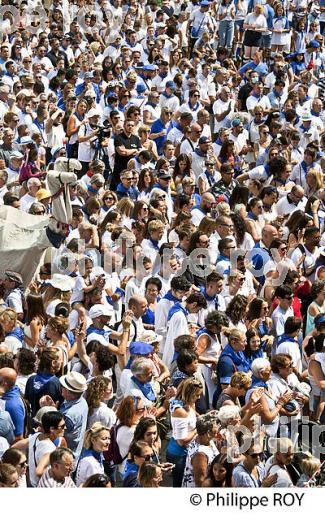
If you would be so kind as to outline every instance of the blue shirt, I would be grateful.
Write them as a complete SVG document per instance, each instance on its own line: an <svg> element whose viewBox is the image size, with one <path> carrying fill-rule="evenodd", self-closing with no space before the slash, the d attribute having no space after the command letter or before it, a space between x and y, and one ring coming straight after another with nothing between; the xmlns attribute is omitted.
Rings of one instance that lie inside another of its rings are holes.
<svg viewBox="0 0 325 520"><path fill-rule="evenodd" d="M64 416L66 427L64 436L67 443L68 448L73 451L75 458L75 464L77 463L82 450L88 415L88 405L84 398L81 396L69 401L64 401L60 409L60 411Z"/></svg>
<svg viewBox="0 0 325 520"><path fill-rule="evenodd" d="M24 433L25 409L20 393L19 387L15 385L2 396L2 400L5 401L5 410L9 413L11 418L14 425L15 437L25 434Z"/></svg>
<svg viewBox="0 0 325 520"><path fill-rule="evenodd" d="M166 128L164 124L161 120L162 119L157 119L153 124L151 128L151 133L158 133L166 129L166 134L162 136L155 138L154 141L156 143L158 155L162 155L162 151L163 145L167 138L168 128Z"/></svg>

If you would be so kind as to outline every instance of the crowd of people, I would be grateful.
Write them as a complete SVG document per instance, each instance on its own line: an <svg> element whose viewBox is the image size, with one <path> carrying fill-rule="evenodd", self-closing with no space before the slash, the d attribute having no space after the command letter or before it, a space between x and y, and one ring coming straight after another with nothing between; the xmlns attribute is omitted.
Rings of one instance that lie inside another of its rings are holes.
<svg viewBox="0 0 325 520"><path fill-rule="evenodd" d="M325 0L192 0L184 3L171 0L53 0L50 6L32 1L2 1L0 59L0 212L36 223L57 221L53 209L58 197L71 205L71 217L58 248L49 248L27 282L25 269L4 270L0 283L0 487L310 487L323 485L325 402L325 128L325 51ZM64 157L78 166L76 180L54 194L47 178ZM14 244L15 234L4 235L0 226L0 270L2 245Z"/></svg>

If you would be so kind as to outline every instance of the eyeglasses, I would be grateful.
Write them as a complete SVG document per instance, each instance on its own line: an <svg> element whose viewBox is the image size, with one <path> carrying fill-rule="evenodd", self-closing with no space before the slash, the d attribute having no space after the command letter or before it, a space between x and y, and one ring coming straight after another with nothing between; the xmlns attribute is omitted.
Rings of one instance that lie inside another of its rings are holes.
<svg viewBox="0 0 325 520"><path fill-rule="evenodd" d="M257 453L249 454L250 457L255 458L261 457L263 454L263 452L259 452L261 453Z"/></svg>
<svg viewBox="0 0 325 520"><path fill-rule="evenodd" d="M60 430L64 430L66 427L65 423L61 425L58 425L57 429Z"/></svg>
<svg viewBox="0 0 325 520"><path fill-rule="evenodd" d="M149 461L152 460L152 455L148 455L144 456L141 456L141 459L142 457L145 461Z"/></svg>
<svg viewBox="0 0 325 520"><path fill-rule="evenodd" d="M27 460L26 460L22 461L22 462L17 465L22 468L27 466Z"/></svg>
<svg viewBox="0 0 325 520"><path fill-rule="evenodd" d="M290 364L283 367L281 368L288 369L293 368L293 363L290 363Z"/></svg>

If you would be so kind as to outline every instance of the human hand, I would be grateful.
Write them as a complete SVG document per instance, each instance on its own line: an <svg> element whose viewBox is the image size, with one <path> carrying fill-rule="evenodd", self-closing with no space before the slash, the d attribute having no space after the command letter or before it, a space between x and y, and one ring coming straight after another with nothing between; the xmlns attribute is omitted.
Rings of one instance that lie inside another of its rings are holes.
<svg viewBox="0 0 325 520"><path fill-rule="evenodd" d="M58 408L59 404L58 400L56 403L55 403L51 396L47 395L45 395L41 397L39 401L40 407L48 406L52 406Z"/></svg>
<svg viewBox="0 0 325 520"><path fill-rule="evenodd" d="M276 473L272 475L270 475L264 478L261 484L261 487L270 487L274 485L277 482L278 476Z"/></svg>

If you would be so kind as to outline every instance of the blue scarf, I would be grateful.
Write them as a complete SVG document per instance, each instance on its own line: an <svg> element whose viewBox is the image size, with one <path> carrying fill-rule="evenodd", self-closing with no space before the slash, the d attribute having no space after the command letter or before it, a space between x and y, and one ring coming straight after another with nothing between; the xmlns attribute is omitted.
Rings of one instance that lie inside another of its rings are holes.
<svg viewBox="0 0 325 520"><path fill-rule="evenodd" d="M255 376L253 374L252 379L252 384L250 388L262 387L263 388L268 389L268 387L266 383L259 379Z"/></svg>
<svg viewBox="0 0 325 520"><path fill-rule="evenodd" d="M184 314L185 318L189 313L183 306L180 302L176 302L171 308L168 313L167 322L172 318L172 316L178 312L182 312Z"/></svg>
<svg viewBox="0 0 325 520"><path fill-rule="evenodd" d="M258 220L258 217L251 212L253 211L249 211L247 214L248 217L255 221Z"/></svg>
<svg viewBox="0 0 325 520"><path fill-rule="evenodd" d="M217 295L213 296L209 296L206 292L206 288L202 287L200 291L204 296L207 302L210 302L217 301L218 297Z"/></svg>
<svg viewBox="0 0 325 520"><path fill-rule="evenodd" d="M104 459L103 454L95 451L96 450L90 449L83 449L81 456L81 459L92 456L93 457L99 462L102 467L103 467L103 463Z"/></svg>
<svg viewBox="0 0 325 520"><path fill-rule="evenodd" d="M175 95L173 94L168 95L166 92L162 92L161 95L162 96L166 98L167 99L169 99L173 97Z"/></svg>
<svg viewBox="0 0 325 520"><path fill-rule="evenodd" d="M149 238L149 240L155 249L159 251L159 244L158 246L159 242L156 240L151 239L153 238Z"/></svg>
<svg viewBox="0 0 325 520"><path fill-rule="evenodd" d="M282 334L278 339L277 344L278 346L283 343L286 342L294 343L298 345L299 345L297 340L296 339L285 334Z"/></svg>
<svg viewBox="0 0 325 520"><path fill-rule="evenodd" d="M215 144L220 145L222 145L222 142L220 138L217 138L215 142Z"/></svg>
<svg viewBox="0 0 325 520"><path fill-rule="evenodd" d="M16 326L12 331L6 334L6 337L15 337L21 342L23 342L24 338L24 334L22 330L19 326Z"/></svg>
<svg viewBox="0 0 325 520"><path fill-rule="evenodd" d="M153 402L156 400L156 395L154 391L150 382L145 383L141 383L135 376L132 376L131 379L140 390L147 399Z"/></svg>
<svg viewBox="0 0 325 520"><path fill-rule="evenodd" d="M249 363L245 356L243 352L235 352L232 347L228 344L227 344L225 348L223 350L221 354L220 359L225 356L230 357L236 367L241 366L243 367L241 371L248 372L250 369Z"/></svg>
<svg viewBox="0 0 325 520"><path fill-rule="evenodd" d="M207 153L200 152L202 151L197 147L194 151L199 157L207 158L208 157Z"/></svg>
<svg viewBox="0 0 325 520"><path fill-rule="evenodd" d="M183 301L179 299L174 296L173 295L171 291L172 290L169 290L162 299L174 302L175 303Z"/></svg>
<svg viewBox="0 0 325 520"><path fill-rule="evenodd" d="M194 209L197 209L200 210L204 215L208 214L199 206L201 205L196 205L192 208L192 212Z"/></svg>

